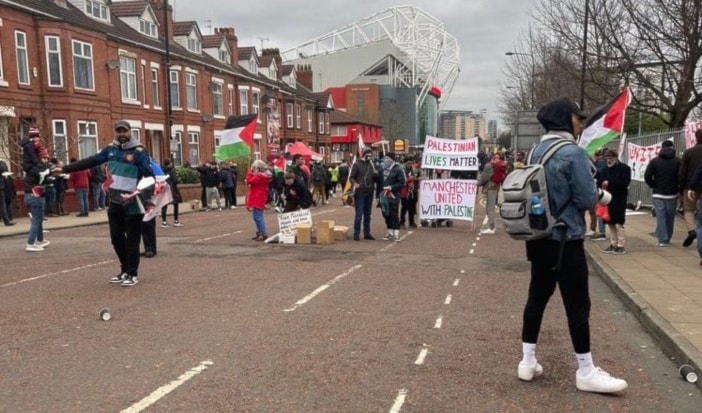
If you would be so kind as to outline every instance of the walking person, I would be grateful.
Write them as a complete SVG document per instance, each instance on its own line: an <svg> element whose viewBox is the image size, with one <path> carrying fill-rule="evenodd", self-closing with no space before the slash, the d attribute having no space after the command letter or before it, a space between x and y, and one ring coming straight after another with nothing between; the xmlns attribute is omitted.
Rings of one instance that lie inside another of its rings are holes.
<svg viewBox="0 0 702 413"><path fill-rule="evenodd" d="M7 172L0 177L5 181L4 197L5 206L5 210L7 221L5 221L6 225L9 221L10 226L15 224L13 219L14 215L14 206L15 200L17 196L14 179L11 172Z"/></svg>
<svg viewBox="0 0 702 413"><path fill-rule="evenodd" d="M183 202L182 196L178 188L179 180L172 161L169 159L165 159L162 166L164 173L168 175L168 183L170 187L173 200L172 204L173 208L173 227L182 227L183 225L179 220L179 203ZM169 227L167 219L167 211L168 205L166 205L161 208L161 216L162 222L161 226L164 228Z"/></svg>
<svg viewBox="0 0 702 413"><path fill-rule="evenodd" d="M682 199L683 214L688 233L682 244L685 247L689 247L697 237L696 230L697 225L696 218L697 206L700 193L696 188L692 187L691 183L694 173L702 164L702 129L698 129L695 133L696 144L692 147L685 150L681 158L681 164L678 177L681 189L685 195ZM687 195L691 191L692 196ZM699 239L698 241L698 249L699 247Z"/></svg>
<svg viewBox="0 0 702 413"><path fill-rule="evenodd" d="M44 191L46 185L50 180L49 155L45 148L39 148L36 154L38 162L29 168L25 175L24 182L24 201L31 215L30 226L25 250L29 252L41 252L50 245L50 241L44 239L43 228L45 205Z"/></svg>
<svg viewBox="0 0 702 413"><path fill-rule="evenodd" d="M372 152L370 148L365 148L362 153L362 158L357 160L352 166L349 176L351 182L354 200L355 211L353 237L354 241L360 241L361 225L363 223L363 237L367 240L375 240L370 231L371 219L371 214L375 189L379 179L379 175L375 167L371 158Z"/></svg>
<svg viewBox="0 0 702 413"><path fill-rule="evenodd" d="M507 174L507 163L503 160L501 155L497 153L493 155L492 161L486 163L482 172L478 183L486 194L486 210L487 222L479 232L481 234L495 234L496 227L495 224L495 209L497 205L498 197L501 186Z"/></svg>
<svg viewBox="0 0 702 413"><path fill-rule="evenodd" d="M404 228L406 217L410 228L416 228L417 226L415 220L417 210L418 194L419 180L421 176L421 170L415 166L414 159L410 157L405 160L405 184L402 189L400 194L401 198L400 225L400 229Z"/></svg>
<svg viewBox="0 0 702 413"><path fill-rule="evenodd" d="M231 167L231 162L224 162L221 169L220 173L220 177L223 194L225 201L225 209L235 209L236 207L235 192L234 194L236 176L234 172Z"/></svg>
<svg viewBox="0 0 702 413"><path fill-rule="evenodd" d="M551 211L562 211L560 218L566 227L554 231L548 238L526 242L527 259L531 262L531 276L527 300L523 314L522 345L523 357L517 368L518 379L529 382L544 372L536 357L536 347L546 306L558 285L565 308L570 336L578 366L575 376L576 389L588 392L611 393L623 390L628 386L626 381L613 377L593 363L590 344L590 313L591 303L588 290L588 270L584 247L584 236L586 229L584 214L597 202L596 188L592 178L594 170L586 152L576 145L567 145L558 150L544 166ZM537 118L547 132L534 149L532 163L537 163L539 158L556 139L565 139L575 142L575 138L582 130L582 122L585 117L576 104L567 98L560 98L545 105L538 111ZM553 251L562 251L561 257Z"/></svg>
<svg viewBox="0 0 702 413"><path fill-rule="evenodd" d="M11 214L8 214L8 206L6 200L6 195L7 177L11 177L12 174L9 171L6 162L0 159L0 217L3 221L5 226L11 226L16 224L12 221Z"/></svg>
<svg viewBox="0 0 702 413"><path fill-rule="evenodd" d="M106 195L104 190L102 187L105 178L102 166L97 166L90 169L90 193L92 194L94 211L102 211L105 209Z"/></svg>
<svg viewBox="0 0 702 413"><path fill-rule="evenodd" d="M652 197L656 220L656 226L657 246L661 247L665 247L669 246L674 230L674 223L678 202L678 196L680 192L678 174L680 166L680 161L677 157L675 152L674 143L670 140L666 140L661 144L661 148L657 156L649 162L644 174L644 178L647 185L651 188L653 193Z"/></svg>
<svg viewBox="0 0 702 413"><path fill-rule="evenodd" d="M628 192L628 187L631 181L631 167L618 161L618 152L613 149L607 149L604 154L605 159L607 166L596 179L601 183L601 188L611 193L612 198L608 205L610 219L607 224L610 231L610 246L605 249L604 252L619 255L626 253L625 244L625 231L626 207Z"/></svg>
<svg viewBox="0 0 702 413"><path fill-rule="evenodd" d="M400 193L405 184L405 174L400 165L396 162L397 158L395 152L387 152L383 159L381 180L377 190L378 199L381 206L382 213L385 219L387 234L381 239L385 240L400 241L399 207L400 203Z"/></svg>
<svg viewBox="0 0 702 413"><path fill-rule="evenodd" d="M70 174L69 181L70 186L74 189L76 197L78 201L80 211L77 217L88 217L89 203L88 196L90 173L88 169L81 169ZM76 158L71 158L71 164L77 162Z"/></svg>
<svg viewBox="0 0 702 413"><path fill-rule="evenodd" d="M66 192L68 188L68 181L66 178L67 174L60 174L55 177L54 186L56 190L56 202L57 212L59 216L63 216L68 215L65 211L65 198ZM56 164L57 168L61 168L65 165L59 160Z"/></svg>
<svg viewBox="0 0 702 413"><path fill-rule="evenodd" d="M140 255L139 251L142 232L142 222L144 215L144 208L153 208L150 191L144 191L135 197L125 197L121 196L131 194L135 190L140 179L153 176L149 157L139 142L131 134L131 128L129 123L125 121L120 121L115 124L116 137L113 142L101 150L97 154L65 166L62 171L72 173L106 163L106 168L111 178L108 189L109 205L107 211L111 242L120 263L120 273L111 278L109 282L126 287L134 286L139 282L138 273L140 261Z"/></svg>
<svg viewBox="0 0 702 413"><path fill-rule="evenodd" d="M256 241L264 241L268 238L264 218L264 212L268 196L268 191L269 185L272 179L272 174L266 162L260 160L256 160L247 172L245 180L248 186L248 193L246 201L246 206L252 213L252 217L256 227L256 234L252 239Z"/></svg>

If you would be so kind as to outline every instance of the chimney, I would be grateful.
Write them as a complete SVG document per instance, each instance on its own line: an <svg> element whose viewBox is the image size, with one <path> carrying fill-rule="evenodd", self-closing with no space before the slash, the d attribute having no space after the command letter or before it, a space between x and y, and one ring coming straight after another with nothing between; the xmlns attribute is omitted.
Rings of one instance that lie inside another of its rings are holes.
<svg viewBox="0 0 702 413"><path fill-rule="evenodd" d="M235 29L231 27L224 28L215 28L215 34L223 34L226 40L231 51L231 60L230 64L237 65L238 59L238 39L235 33Z"/></svg>
<svg viewBox="0 0 702 413"><path fill-rule="evenodd" d="M298 65L296 69L297 77L297 82L301 84L307 88L311 91L313 90L313 73L310 65Z"/></svg>
<svg viewBox="0 0 702 413"><path fill-rule="evenodd" d="M173 40L173 7L168 4L168 0L149 0L150 3L158 20L159 24L159 34L161 37L165 37L165 30L167 26L168 32L169 40ZM168 7L167 12L167 22L164 23L164 8L166 5Z"/></svg>

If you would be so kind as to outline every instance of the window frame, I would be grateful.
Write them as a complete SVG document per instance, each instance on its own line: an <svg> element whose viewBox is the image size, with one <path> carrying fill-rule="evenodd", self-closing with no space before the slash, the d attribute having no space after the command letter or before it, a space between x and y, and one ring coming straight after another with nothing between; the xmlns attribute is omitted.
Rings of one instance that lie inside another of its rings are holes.
<svg viewBox="0 0 702 413"><path fill-rule="evenodd" d="M72 40L72 51L73 73L74 86L76 89L94 91L95 89L93 57L93 44L77 40ZM78 65L76 64L81 60L87 60L89 67L89 80L88 78L89 85L86 87L78 84L77 69ZM82 53L86 52L86 46L90 52L89 57L83 54L79 55L76 54L76 46L80 46L81 52Z"/></svg>
<svg viewBox="0 0 702 413"><path fill-rule="evenodd" d="M27 34L24 32L19 30L15 30L15 50L16 54L17 76L18 85L31 85L31 79L29 69L29 58L27 40ZM24 45L18 44L21 37Z"/></svg>
<svg viewBox="0 0 702 413"><path fill-rule="evenodd" d="M152 38L158 38L157 27L155 23L151 21L141 18L139 18L140 32L145 35Z"/></svg>
<svg viewBox="0 0 702 413"><path fill-rule="evenodd" d="M250 113L259 114L260 112L260 98L261 100L260 90L256 89L252 89L252 100L251 98L252 112ZM258 118L258 122L262 122L260 118Z"/></svg>
<svg viewBox="0 0 702 413"><path fill-rule="evenodd" d="M302 112L302 107L300 103L296 103L295 106L295 116L296 128L300 130L301 130L302 126L302 117L301 110Z"/></svg>
<svg viewBox="0 0 702 413"><path fill-rule="evenodd" d="M151 82L152 94L151 92L152 100L152 104L154 108L160 108L161 106L160 102L159 83L159 68L150 67L151 78Z"/></svg>
<svg viewBox="0 0 702 413"><path fill-rule="evenodd" d="M318 112L319 114L319 123L318 127L319 127L318 133L321 135L325 133L325 113L323 112Z"/></svg>
<svg viewBox="0 0 702 413"><path fill-rule="evenodd" d="M286 102L285 109L286 107L286 127L291 130L294 126L294 107L292 102Z"/></svg>
<svg viewBox="0 0 702 413"><path fill-rule="evenodd" d="M100 20L105 21L109 21L109 12L107 4L101 0L85 0L84 4L85 8L85 13L90 17ZM96 5L98 10L98 15L94 14Z"/></svg>
<svg viewBox="0 0 702 413"><path fill-rule="evenodd" d="M191 165L198 165L200 161L200 155L199 138L200 132L194 132L187 131L188 143L188 149L189 147L188 160ZM194 148L196 151L196 158L194 161L192 157Z"/></svg>
<svg viewBox="0 0 702 413"><path fill-rule="evenodd" d="M84 120L77 121L78 141L79 158L83 158L94 155L97 151L98 147L97 143L98 141L98 133L97 122ZM93 140L94 145L94 149L88 148L87 149L87 145L84 145L84 139L89 139ZM83 127L88 128L87 132L93 132L88 129L94 129L94 134L85 134L81 133Z"/></svg>
<svg viewBox="0 0 702 413"><path fill-rule="evenodd" d="M240 88L239 91L239 103L240 115L247 115L249 112L249 99L248 92L249 92L248 88Z"/></svg>
<svg viewBox="0 0 702 413"><path fill-rule="evenodd" d="M68 144L67 121L64 119L52 119L52 141L54 153L54 157L63 162L64 164L68 163L69 158L68 153ZM58 145L57 138L63 139L63 145ZM62 133L56 125L61 125Z"/></svg>
<svg viewBox="0 0 702 413"><path fill-rule="evenodd" d="M171 109L182 110L180 94L179 85L179 70L175 70L171 69L169 72L169 87L171 91Z"/></svg>
<svg viewBox="0 0 702 413"><path fill-rule="evenodd" d="M186 108L191 111L197 111L198 109L197 83L198 77L197 73L186 71L185 74L186 98Z"/></svg>
<svg viewBox="0 0 702 413"><path fill-rule="evenodd" d="M212 103L213 111L213 115L220 116L224 116L224 105L223 82L211 81Z"/></svg>
<svg viewBox="0 0 702 413"><path fill-rule="evenodd" d="M173 140L177 149L176 151L170 150L171 155L174 165L175 166L179 167L183 165L182 152L182 131L178 130L173 133ZM173 147L169 148L170 149Z"/></svg>
<svg viewBox="0 0 702 413"><path fill-rule="evenodd" d="M137 79L137 58L123 54L119 56L120 64L119 63L120 80L120 93L122 102L132 102L130 103L138 102ZM133 67L127 67L132 63ZM132 68L132 71L127 70Z"/></svg>
<svg viewBox="0 0 702 413"><path fill-rule="evenodd" d="M60 37L53 35L46 35L45 38L46 60L47 76L47 83L48 87L64 87L62 69L61 46ZM56 68L58 72L58 83L52 83L53 74L52 67L52 57L57 60ZM56 40L56 50L51 49L51 40Z"/></svg>
<svg viewBox="0 0 702 413"><path fill-rule="evenodd" d="M307 121L308 125L308 133L312 133L313 132L313 128L314 120L313 115L314 111L313 110L308 108L306 112L307 112L307 117L308 117Z"/></svg>

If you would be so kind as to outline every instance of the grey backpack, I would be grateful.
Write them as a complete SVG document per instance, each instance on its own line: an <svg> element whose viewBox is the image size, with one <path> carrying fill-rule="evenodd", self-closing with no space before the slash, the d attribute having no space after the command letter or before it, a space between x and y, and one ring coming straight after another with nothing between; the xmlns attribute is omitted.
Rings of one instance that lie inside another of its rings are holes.
<svg viewBox="0 0 702 413"><path fill-rule="evenodd" d="M551 213L544 165L562 147L576 143L559 137L542 142L544 143L551 142L536 164L532 164L533 149L529 152L523 168L516 169L506 176L502 186L504 201L500 207L500 212L506 232L514 239L528 241L541 239L550 236L554 227L560 225L558 218L570 201L563 205L555 215ZM536 211L532 211L532 200L538 196L542 210L540 214Z"/></svg>

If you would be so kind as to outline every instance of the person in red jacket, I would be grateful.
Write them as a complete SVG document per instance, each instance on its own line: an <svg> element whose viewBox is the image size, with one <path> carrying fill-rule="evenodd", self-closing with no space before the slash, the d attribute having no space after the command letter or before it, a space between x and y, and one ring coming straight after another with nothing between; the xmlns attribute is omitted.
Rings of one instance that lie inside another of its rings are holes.
<svg viewBox="0 0 702 413"><path fill-rule="evenodd" d="M88 194L90 179L90 171L86 169L79 171L73 172L70 174L69 181L70 187L74 188L80 211L77 217L88 217L89 204L88 201ZM77 161L75 157L70 160L72 164Z"/></svg>
<svg viewBox="0 0 702 413"><path fill-rule="evenodd" d="M265 241L268 237L265 225L263 214L267 202L269 185L272 180L272 174L268 165L263 160L258 160L253 163L251 167L247 172L245 180L249 188L246 203L246 208L252 212L253 220L256 226L256 235L252 239L256 241Z"/></svg>

